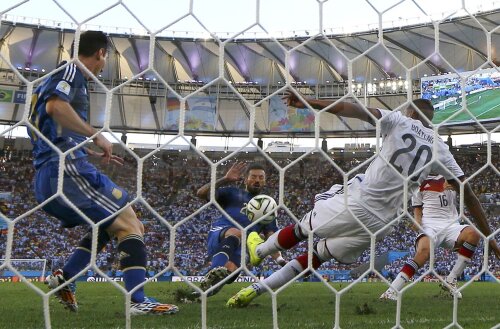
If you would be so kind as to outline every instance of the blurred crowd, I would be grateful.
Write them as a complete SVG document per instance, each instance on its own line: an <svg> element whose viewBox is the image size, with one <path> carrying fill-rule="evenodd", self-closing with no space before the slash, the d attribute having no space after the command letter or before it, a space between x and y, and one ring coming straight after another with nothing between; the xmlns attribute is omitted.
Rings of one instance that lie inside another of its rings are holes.
<svg viewBox="0 0 500 329"><path fill-rule="evenodd" d="M98 162L94 163L118 184L129 191L134 208L145 227L145 240L148 251L148 268L150 275L162 271L169 273L177 271L186 275L202 275L206 273L210 260L206 256L206 238L211 222L220 215L216 205L196 198L196 190L211 179L211 165L194 152L164 152L147 157L143 164L142 179L137 178L137 161L127 153L124 166L103 166ZM69 229L60 227L59 222L47 215L37 207L33 191L33 170L31 154L23 152L3 152L0 156L0 186L4 193L5 216L15 221L11 258L47 258L49 268L56 268L62 265L88 227ZM314 195L324 191L334 184L343 182L343 175L322 155L315 154L302 158L292 164L297 158L280 156L273 159L278 167L289 166L284 174L283 200L287 209L280 209L277 221L280 228L300 218L312 208ZM485 207L492 228L500 228L500 178L492 168L485 166L487 159L485 154L459 154L454 155L468 177L482 169L470 182ZM393 233L376 244L375 255L382 256L391 251L408 251L410 257L414 250L413 242L417 233L411 229L412 221L406 216L397 224ZM114 241L97 255L97 265L104 271L117 272L118 264ZM279 191L279 174L274 165L261 156L257 155L268 170L268 186L264 192L278 199ZM448 273L457 255L439 247L436 251L434 268L437 273ZM339 169L346 171L356 168L353 173L366 170L365 158L334 159ZM322 265L321 270L350 270L370 260L370 252L366 251L355 264L347 265L330 262ZM242 154L217 165L217 178L221 177L236 160L249 162L255 159L256 155ZM482 270L483 250L482 245L475 254L472 265L466 269L466 275L473 275ZM389 277L395 277L407 257L403 257L385 266L381 271ZM267 275L278 267L270 258L254 271ZM303 243L291 253L286 251L283 256L289 260L307 249L307 244ZM500 275L500 263L490 255L488 267L495 274ZM5 258L7 237L4 230L0 237L0 258ZM214 163L220 159L209 159ZM499 233L496 240L500 241Z"/></svg>

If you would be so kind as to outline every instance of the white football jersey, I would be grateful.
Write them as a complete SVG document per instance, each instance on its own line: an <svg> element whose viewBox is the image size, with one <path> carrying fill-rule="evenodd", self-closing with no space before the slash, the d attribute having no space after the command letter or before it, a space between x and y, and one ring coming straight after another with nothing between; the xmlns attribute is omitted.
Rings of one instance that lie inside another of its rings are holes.
<svg viewBox="0 0 500 329"><path fill-rule="evenodd" d="M365 173L365 177L360 188L359 203L383 221L390 221L396 217L398 209L405 209L403 201L404 193L404 181L408 180L408 199L414 192L431 171L441 175L447 180L465 175L450 152L448 147L439 136L435 136L432 129L424 127L421 122L405 116L399 111L379 110L382 117L380 121L382 144L379 155L372 161ZM436 161L432 161L434 153Z"/></svg>
<svg viewBox="0 0 500 329"><path fill-rule="evenodd" d="M433 177L431 176L423 181L419 189L412 197L412 206L422 206L422 225L441 226L446 226L452 223L456 223L458 219L458 214L456 206L456 191L452 189L447 189L444 187L445 179L441 176Z"/></svg>

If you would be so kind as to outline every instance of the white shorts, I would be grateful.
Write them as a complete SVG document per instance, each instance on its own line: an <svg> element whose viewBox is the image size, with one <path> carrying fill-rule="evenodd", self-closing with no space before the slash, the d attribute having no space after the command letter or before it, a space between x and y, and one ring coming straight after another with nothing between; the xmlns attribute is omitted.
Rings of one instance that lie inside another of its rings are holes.
<svg viewBox="0 0 500 329"><path fill-rule="evenodd" d="M416 241L422 236L427 235L434 243L434 248L443 247L447 249L453 250L456 242L460 234L465 228L471 225L462 225L458 223L455 223L445 227L433 225L431 226L423 224L422 228L424 233L419 234Z"/></svg>
<svg viewBox="0 0 500 329"><path fill-rule="evenodd" d="M355 197L357 193L359 181L351 180L353 184L349 184L348 209L346 207L346 203L343 185L336 184L327 192L317 195L315 204L313 210L306 214L301 221L302 226L314 232L315 235L322 239L317 245L317 250L320 258L324 261L334 258L336 261L347 264L355 262L362 252L370 246L371 236L369 232L373 233L377 233L376 240L380 240L387 235L393 230L393 225L385 223L371 213L360 205Z"/></svg>

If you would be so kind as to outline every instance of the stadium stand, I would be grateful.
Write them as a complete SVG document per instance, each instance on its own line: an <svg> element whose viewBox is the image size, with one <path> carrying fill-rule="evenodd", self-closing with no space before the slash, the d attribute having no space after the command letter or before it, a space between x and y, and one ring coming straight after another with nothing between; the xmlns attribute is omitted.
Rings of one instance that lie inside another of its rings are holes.
<svg viewBox="0 0 500 329"><path fill-rule="evenodd" d="M195 195L195 190L210 178L209 166L193 152L162 151L152 160L144 164L142 197L166 221L173 225L179 222L204 205ZM57 222L39 210L17 222L15 228L12 258L39 258L48 260L48 269L60 267L83 232L81 228L64 231ZM314 197L313 191L327 190L333 183L342 181L342 176L321 156L310 155L285 173L285 203L298 219L311 208ZM215 206L210 206L178 226L176 232L175 266L185 275L204 275L208 267L205 241L211 220L219 215ZM33 169L30 151L4 150L0 158L0 184L11 196L6 214L7 218L14 219L37 205L32 192ZM414 250L412 243L417 233L409 228L412 222L406 218L399 223L394 232L376 245L376 255L385 257L380 273L392 279L398 272L405 260ZM168 253L171 234L165 224L142 203L136 203L134 207L145 226L149 257L148 274L153 275L168 266ZM486 169L470 181L486 210L492 227L500 226L500 181L490 178ZM482 167L486 161L486 145L471 145L453 149L455 157L467 174L472 174ZM322 275L330 280L351 280L351 271L369 261L369 251L365 251L356 264L347 266L332 262L324 265L320 268ZM101 167L109 176L132 192L136 190L135 182L127 179L136 175L135 161L128 156L123 167ZM270 172L267 191L277 199L278 177L273 166L257 154L238 154L238 160L251 161L262 161ZM113 277L122 275L117 269L118 260L114 258L114 244L98 255L97 265ZM334 159L341 168L348 170L367 158L369 153L331 152ZM436 249L435 267L438 274L448 273L456 256L446 250ZM483 257L481 245L471 265L466 268L463 279L467 279L480 271ZM278 268L272 260L267 260L253 272L266 277ZM274 158L278 165L284 166L300 155L286 153ZM500 275L500 262L490 255L490 270ZM286 225L291 219L280 209L277 225ZM6 235L0 235L0 258L4 258ZM492 163L499 162L499 145L493 145ZM231 159L218 168L220 174L233 163ZM226 154L215 151L210 157L218 160ZM298 253L306 251L305 244L293 252ZM164 279L168 279L174 274L169 271L164 274ZM134 150L142 157L148 150ZM291 259L296 255L288 253L284 258Z"/></svg>

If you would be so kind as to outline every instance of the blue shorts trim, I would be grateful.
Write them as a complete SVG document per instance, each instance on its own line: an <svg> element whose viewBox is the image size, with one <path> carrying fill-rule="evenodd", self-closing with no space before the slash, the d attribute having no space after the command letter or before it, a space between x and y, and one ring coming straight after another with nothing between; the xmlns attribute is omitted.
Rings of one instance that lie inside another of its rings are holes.
<svg viewBox="0 0 500 329"><path fill-rule="evenodd" d="M105 175L99 172L95 166L88 162L86 158L80 158L73 160L67 159L65 162L63 182L63 193L68 199L94 223L98 223L109 216L114 214L125 206L128 200L128 193L118 186ZM48 199L57 192L58 178L58 162L48 162L37 170L35 177L35 195L38 202L40 203ZM59 219L64 227L72 227L80 225L89 224L68 205L66 201L58 197L42 207L48 213ZM101 227L107 227L113 222L116 216L109 218L106 222L101 224Z"/></svg>

